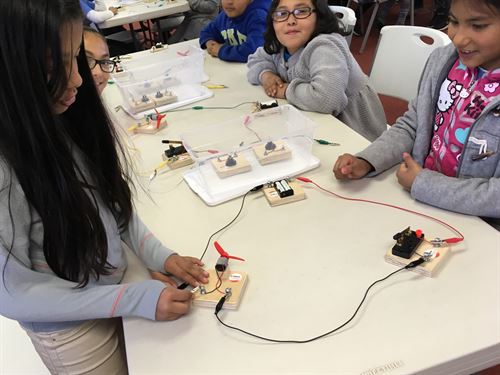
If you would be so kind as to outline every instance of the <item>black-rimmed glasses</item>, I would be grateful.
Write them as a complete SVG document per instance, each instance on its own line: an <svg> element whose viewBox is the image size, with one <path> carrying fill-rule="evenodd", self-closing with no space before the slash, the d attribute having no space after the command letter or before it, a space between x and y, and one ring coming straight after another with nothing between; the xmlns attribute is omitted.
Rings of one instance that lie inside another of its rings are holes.
<svg viewBox="0 0 500 375"><path fill-rule="evenodd" d="M291 11L285 9L281 10L276 10L272 13L272 17L273 21L278 22L282 22L287 21L290 15L293 14L294 18L297 19L303 19L308 18L311 14L315 12L315 9L313 9L309 7L301 7L295 9Z"/></svg>
<svg viewBox="0 0 500 375"><path fill-rule="evenodd" d="M94 58L87 56L88 65L91 70L98 64L101 70L106 73L112 73L114 70L116 66L116 62L112 60L108 59L98 60Z"/></svg>

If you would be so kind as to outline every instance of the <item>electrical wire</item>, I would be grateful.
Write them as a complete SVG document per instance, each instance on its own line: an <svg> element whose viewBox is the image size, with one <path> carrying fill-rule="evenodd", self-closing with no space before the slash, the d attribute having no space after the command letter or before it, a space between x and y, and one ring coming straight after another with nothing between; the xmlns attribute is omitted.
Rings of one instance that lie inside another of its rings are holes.
<svg viewBox="0 0 500 375"><path fill-rule="evenodd" d="M235 222L241 213L244 206L245 200L249 193L256 190L253 189L248 191L244 194L244 195L242 199L241 205L235 217L220 229L210 235L207 242L204 250L200 258L198 259L202 260L205 255L211 241L214 236L223 230L227 228L234 222Z"/></svg>
<svg viewBox="0 0 500 375"><path fill-rule="evenodd" d="M245 101L247 102L242 102L233 106L196 106L184 108L179 108L160 112L161 114L175 112L190 110L195 110L216 109L234 109L246 104L255 104L255 101Z"/></svg>
<svg viewBox="0 0 500 375"><path fill-rule="evenodd" d="M460 236L458 237L454 237L440 240L449 244L457 243L464 240L464 235L457 229L451 225L435 217L416 211L405 208L395 205L367 199L347 197L334 192L324 188L315 182L308 178L300 176L296 179L306 183L311 183L321 190L338 198L346 200L373 204L393 208L427 218L436 222L446 227Z"/></svg>
<svg viewBox="0 0 500 375"><path fill-rule="evenodd" d="M219 229L215 232L210 235L207 242L203 252L200 258L198 259L202 260L205 255L213 236L230 226L231 224L235 222L241 213L244 206L245 200L249 193L259 190L263 187L263 185L259 185L246 192L243 197L240 208L234 218L221 228ZM176 287L179 289L185 289L189 284L185 282ZM215 289L219 289L217 288L221 286L220 285L215 287Z"/></svg>
<svg viewBox="0 0 500 375"><path fill-rule="evenodd" d="M224 292L219 289L222 285L222 275L225 273L223 272L217 272L217 277L218 279L216 284L214 288L211 290L205 293L206 294L210 294L216 291L218 291L222 294L226 294Z"/></svg>
<svg viewBox="0 0 500 375"><path fill-rule="evenodd" d="M252 333L243 329L224 323L218 315L225 301L226 296L222 297L217 306L214 314L220 323L227 328L234 330L261 340L278 343L294 343L298 344L307 343L314 341L332 334L343 328L352 321L359 311L365 301L368 294L372 287L379 283L404 270L416 267L424 261L422 257L407 265L392 272L386 276L373 282L366 290L361 301L350 318L340 325L329 331L311 338L302 340L280 339L276 339L267 337Z"/></svg>
<svg viewBox="0 0 500 375"><path fill-rule="evenodd" d="M253 129L250 126L250 116L248 115L246 116L245 117L243 125L245 126L246 130L247 129L255 135L259 142L263 141L262 140L258 133Z"/></svg>
<svg viewBox="0 0 500 375"><path fill-rule="evenodd" d="M357 314L365 301L370 290L377 284L404 270L414 268L425 262L425 257L421 257L400 268L384 277L375 281L367 288L361 301L350 318L345 321L344 323L329 331L311 338L303 340L288 340L276 339L267 337L252 333L243 329L224 323L218 315L226 300L227 295L224 295L216 306L214 314L219 322L225 327L234 330L261 340L278 343L308 343L332 334L341 329L351 322ZM464 240L463 234L453 226L443 221L432 216L398 206L377 201L359 198L352 198L341 195L324 188L310 179L305 177L297 177L298 180L307 183L311 183L321 190L341 199L379 205L389 207L418 215L437 222L454 232L460 236L441 240L450 244L460 242Z"/></svg>

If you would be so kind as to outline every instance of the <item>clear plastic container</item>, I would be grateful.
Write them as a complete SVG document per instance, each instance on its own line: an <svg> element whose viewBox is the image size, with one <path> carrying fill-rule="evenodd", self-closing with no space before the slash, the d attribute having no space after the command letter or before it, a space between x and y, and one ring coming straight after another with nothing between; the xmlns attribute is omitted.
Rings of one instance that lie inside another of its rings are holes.
<svg viewBox="0 0 500 375"><path fill-rule="evenodd" d="M123 108L136 119L153 112L155 108L163 111L194 102L212 96L211 92L201 84L205 77L203 70L204 58L204 51L191 45L184 54L177 54L172 58L168 59L162 51L141 55L129 60L123 60L119 63L123 71L114 73L113 78L123 97Z"/></svg>
<svg viewBox="0 0 500 375"><path fill-rule="evenodd" d="M253 187L264 183L294 176L318 166L320 160L312 155L312 141L315 124L290 104L247 115L221 123L203 127L203 129L181 134L181 140L195 163L195 168L187 172L184 177L190 186L207 204L214 205L244 194Z"/></svg>

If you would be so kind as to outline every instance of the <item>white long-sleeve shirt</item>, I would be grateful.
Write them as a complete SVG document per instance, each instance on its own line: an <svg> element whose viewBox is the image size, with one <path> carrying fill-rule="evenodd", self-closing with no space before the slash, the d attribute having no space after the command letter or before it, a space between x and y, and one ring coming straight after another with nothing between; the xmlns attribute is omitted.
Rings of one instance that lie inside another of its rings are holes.
<svg viewBox="0 0 500 375"><path fill-rule="evenodd" d="M90 22L98 24L105 21L110 18L114 16L113 12L107 9L106 5L103 1L99 0L94 1L88 0L80 0L80 5L85 16Z"/></svg>

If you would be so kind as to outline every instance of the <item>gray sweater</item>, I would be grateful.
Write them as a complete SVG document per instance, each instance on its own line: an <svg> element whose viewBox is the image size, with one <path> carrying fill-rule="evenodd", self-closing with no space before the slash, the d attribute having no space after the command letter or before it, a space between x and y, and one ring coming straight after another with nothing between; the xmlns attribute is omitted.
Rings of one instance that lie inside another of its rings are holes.
<svg viewBox="0 0 500 375"><path fill-rule="evenodd" d="M411 189L411 196L422 202L448 210L467 214L500 219L500 97L496 97L487 106L473 124L466 140L457 173L457 177L450 177L425 168L415 179ZM386 132L357 156L369 161L376 170L371 175L380 173L402 161L402 152L409 152L421 166L429 152L433 129L433 121L441 85L458 56L454 46L450 44L433 52L429 58L421 78L417 97L411 101L407 112ZM479 146L470 141L470 137L487 140L488 149L495 154L484 159L473 161L471 157L479 153Z"/></svg>
<svg viewBox="0 0 500 375"><path fill-rule="evenodd" d="M191 10L187 12L186 16L192 19L203 18L209 21L213 20L217 16L219 9L219 0L188 0L189 5Z"/></svg>
<svg viewBox="0 0 500 375"><path fill-rule="evenodd" d="M363 72L351 53L344 37L336 33L331 34L320 34L313 39L304 47L295 53L285 63L283 50L279 53L268 55L261 46L254 54L249 56L247 78L251 84L261 84L261 77L264 72L270 71L280 76L282 80L289 83L286 92L288 102L303 110L332 114L353 129L371 141L377 138L386 128L386 118L381 104L377 95L368 83L368 78Z"/></svg>
<svg viewBox="0 0 500 375"><path fill-rule="evenodd" d="M174 253L162 245L134 214L125 232L120 234L115 218L101 199L97 196L100 214L108 239L108 262L117 268L110 276L101 276L97 282L93 277L84 289L75 289L76 283L61 279L52 272L45 259L43 251L43 228L40 217L33 207L29 204L17 179L5 161L0 158L0 272L4 271L0 281L0 314L20 322L24 327L37 332L62 330L79 324L84 320L122 316L136 316L154 320L158 298L165 286L161 281L150 280L127 284L120 284L127 267L121 241L124 241L151 270L162 271L165 260ZM7 254L12 245L11 255Z"/></svg>

